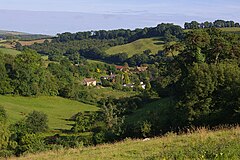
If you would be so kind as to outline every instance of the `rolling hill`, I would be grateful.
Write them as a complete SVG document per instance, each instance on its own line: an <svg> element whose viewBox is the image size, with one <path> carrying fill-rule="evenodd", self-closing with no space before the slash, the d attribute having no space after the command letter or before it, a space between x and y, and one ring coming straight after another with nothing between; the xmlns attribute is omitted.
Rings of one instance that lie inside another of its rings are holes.
<svg viewBox="0 0 240 160"><path fill-rule="evenodd" d="M122 45L112 47L106 50L106 53L109 54L115 54L124 52L128 53L129 57L130 57L135 54L144 53L142 52L148 49L149 49L153 52L151 53L154 54L158 53L159 50L163 50L163 48L164 42L160 39L162 38L143 38L145 39L140 39L130 43Z"/></svg>
<svg viewBox="0 0 240 160"><path fill-rule="evenodd" d="M85 147L74 149L63 149L34 154L27 155L19 158L12 158L10 159L27 160L46 160L50 159L67 160L73 159L104 160L136 160L134 159L143 160L151 160L184 159L239 159L240 155L240 128L236 127L231 129L223 129L214 131L210 131L204 128L200 129L196 129L194 132L190 132L186 134L178 135L170 133L163 137L159 137L146 140L135 140L127 139L121 142L113 144L107 144L101 145L94 147Z"/></svg>
<svg viewBox="0 0 240 160"><path fill-rule="evenodd" d="M0 30L0 35L29 35L29 33L20 32L14 31Z"/></svg>
<svg viewBox="0 0 240 160"><path fill-rule="evenodd" d="M16 40L14 39L27 40L31 40L46 39L52 37L48 35L37 34L33 34L21 32L15 31L0 30L0 38L3 39L12 40L12 39Z"/></svg>
<svg viewBox="0 0 240 160"><path fill-rule="evenodd" d="M0 95L0 106L2 106L6 109L9 121L11 122L15 122L21 119L28 113L34 110L41 111L47 114L48 116L50 129L54 130L57 129L70 129L69 123L65 119L69 118L75 114L81 111L96 111L98 108L94 106L71 100L58 97L51 97L43 96L35 98L33 97L8 96L4 96Z"/></svg>

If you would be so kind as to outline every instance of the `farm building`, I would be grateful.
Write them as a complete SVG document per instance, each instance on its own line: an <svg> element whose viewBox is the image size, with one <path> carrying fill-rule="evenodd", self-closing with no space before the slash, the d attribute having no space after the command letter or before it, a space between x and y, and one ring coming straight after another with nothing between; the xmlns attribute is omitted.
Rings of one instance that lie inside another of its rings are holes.
<svg viewBox="0 0 240 160"><path fill-rule="evenodd" d="M91 78L86 78L83 80L83 84L87 86L96 86L97 83L95 79Z"/></svg>

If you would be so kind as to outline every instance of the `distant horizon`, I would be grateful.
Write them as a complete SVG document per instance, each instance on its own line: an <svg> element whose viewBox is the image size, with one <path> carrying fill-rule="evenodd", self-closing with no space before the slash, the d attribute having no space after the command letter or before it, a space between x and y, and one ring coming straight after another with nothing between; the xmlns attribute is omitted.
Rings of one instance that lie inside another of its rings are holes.
<svg viewBox="0 0 240 160"><path fill-rule="evenodd" d="M39 1L25 0L10 0L1 2L0 11L0 30L9 30L30 33L39 34L56 35L57 33L85 31L92 30L107 30L123 28L126 29L133 29L154 26L160 23L173 23L177 25L183 26L185 22L189 22L195 20L200 22L207 21L213 21L218 19L238 21L240 16L240 1L234 0L225 1L223 0L203 0L198 2L187 0L174 0L165 2L157 0L151 0L147 1L141 0L118 0L114 1L106 0L70 0L66 1L62 0L43 0Z"/></svg>

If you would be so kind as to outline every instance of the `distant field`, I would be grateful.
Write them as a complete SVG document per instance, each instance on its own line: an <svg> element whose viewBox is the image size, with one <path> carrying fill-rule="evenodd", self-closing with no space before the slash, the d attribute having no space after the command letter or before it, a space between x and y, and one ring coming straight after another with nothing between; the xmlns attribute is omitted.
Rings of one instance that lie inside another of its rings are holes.
<svg viewBox="0 0 240 160"><path fill-rule="evenodd" d="M113 88L107 87L92 87L85 90L92 95L95 100L99 101L103 98L106 98L111 96L111 97L119 99L118 98L128 97L133 96L137 94L138 93L133 91L131 92L127 92L111 89Z"/></svg>
<svg viewBox="0 0 240 160"><path fill-rule="evenodd" d="M51 39L40 39L38 40L23 41L17 41L23 46L27 46L31 45L35 43L42 43L46 40L48 40L50 42L53 40Z"/></svg>
<svg viewBox="0 0 240 160"><path fill-rule="evenodd" d="M229 129L223 129L216 131L209 131L203 128L187 134L179 135L172 133L162 137L151 138L150 140L144 141L140 139L136 140L127 139L121 142L116 143L112 144L107 144L101 145L94 147L84 147L73 149L63 149L54 151L50 151L41 153L32 154L17 158L13 158L11 159L28 160L47 160L51 159L64 160L108 160L175 160L189 160L193 159L200 160L211 159L222 160L229 159L234 160L238 160L240 156L240 127Z"/></svg>
<svg viewBox="0 0 240 160"><path fill-rule="evenodd" d="M220 29L224 32L228 32L240 34L240 27L232 27L230 28L222 28Z"/></svg>
<svg viewBox="0 0 240 160"><path fill-rule="evenodd" d="M14 49L6 48L0 48L0 53L14 55L12 56L16 56L16 55L21 53L21 52Z"/></svg>
<svg viewBox="0 0 240 160"><path fill-rule="evenodd" d="M4 107L5 108L7 112L8 118L11 122L15 122L19 120L25 116L28 113L34 110L41 111L47 114L48 116L50 129L54 130L55 129L70 129L69 122L68 122L63 119L67 119L69 118L78 112L83 111L94 111L98 109L98 108L92 105L90 105L71 100L58 97L51 97L43 96L35 98L33 97L8 96L1 96L0 94L0 105Z"/></svg>
<svg viewBox="0 0 240 160"><path fill-rule="evenodd" d="M100 60L95 60L87 59L87 62L91 64L106 64L106 62L98 61Z"/></svg>
<svg viewBox="0 0 240 160"><path fill-rule="evenodd" d="M45 39L31 40L27 40L25 41L16 39L14 40L1 40L0 42L0 46L5 46L3 47L11 49L15 48L16 42L18 42L23 46L27 46L31 45L35 43L42 43L46 40L48 40L50 42L53 40L51 39Z"/></svg>
<svg viewBox="0 0 240 160"><path fill-rule="evenodd" d="M129 57L130 57L135 54L144 53L142 52L148 49L150 49L152 52L152 54L156 54L159 50L163 50L163 48L164 42L159 38L143 38L145 39L140 39L130 43L123 45L116 46L112 47L107 50L106 49L106 53L111 54L115 54L124 52L128 53Z"/></svg>
<svg viewBox="0 0 240 160"><path fill-rule="evenodd" d="M225 28L218 28L224 32L228 32L240 34L240 27L229 27ZM185 29L184 32L187 32L193 30L191 29Z"/></svg>

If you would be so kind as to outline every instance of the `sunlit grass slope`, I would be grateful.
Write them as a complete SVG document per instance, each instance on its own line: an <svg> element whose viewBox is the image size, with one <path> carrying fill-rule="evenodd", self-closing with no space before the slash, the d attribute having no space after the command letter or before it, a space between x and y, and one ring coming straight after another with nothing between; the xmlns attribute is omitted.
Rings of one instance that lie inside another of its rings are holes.
<svg viewBox="0 0 240 160"><path fill-rule="evenodd" d="M35 98L33 97L8 96L0 96L0 105L4 107L5 108L7 112L8 118L11 122L15 122L19 120L25 116L28 113L34 110L41 111L47 114L48 116L50 129L68 129L72 126L66 125L70 123L64 120L67 119L78 112L83 111L94 111L98 109L98 108L92 105L90 105L71 100L58 97L51 97L43 96Z"/></svg>
<svg viewBox="0 0 240 160"><path fill-rule="evenodd" d="M27 155L27 156L19 158L17 159L32 160L46 160L50 159L67 160L134 160L150 160L187 159L197 159L201 160L206 159L218 159L220 160L225 159L238 160L240 156L240 127L229 129L224 129L216 131L209 131L205 129L201 129L197 130L193 133L191 133L180 135L173 134L171 133L163 137L155 138L151 139L147 141L139 140L131 140L129 139L119 143L111 144L100 145L95 147L91 147L75 149L64 149L56 151L51 151L43 153Z"/></svg>
<svg viewBox="0 0 240 160"><path fill-rule="evenodd" d="M15 56L18 54L22 53L21 52L14 49L4 48L0 48L0 54L9 54Z"/></svg>
<svg viewBox="0 0 240 160"><path fill-rule="evenodd" d="M129 57L130 57L135 54L144 53L142 52L148 49L150 49L152 52L152 54L156 54L159 50L163 50L163 48L164 42L159 38L143 38L145 39L140 39L130 43L123 45L116 46L112 47L107 50L106 49L106 53L111 54L123 53L122 52L128 53Z"/></svg>

